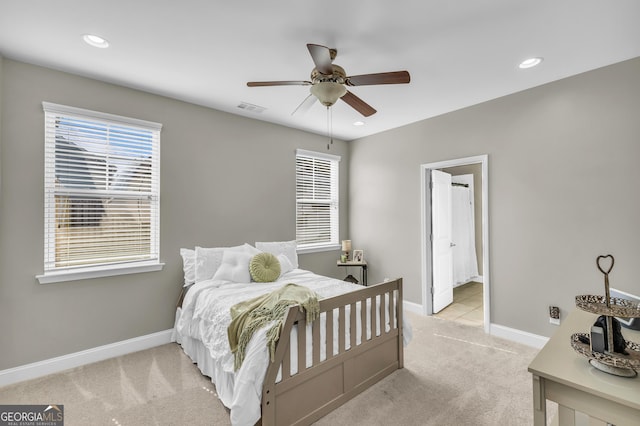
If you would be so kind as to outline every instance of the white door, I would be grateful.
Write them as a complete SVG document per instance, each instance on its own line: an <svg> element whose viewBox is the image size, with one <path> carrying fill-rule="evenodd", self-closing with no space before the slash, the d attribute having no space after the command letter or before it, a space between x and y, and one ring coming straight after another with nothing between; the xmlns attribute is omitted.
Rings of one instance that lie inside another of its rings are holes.
<svg viewBox="0 0 640 426"><path fill-rule="evenodd" d="M453 261L452 238L452 202L451 175L437 170L431 170L431 216L432 222L431 226L432 238L432 283L433 313L437 313L453 302Z"/></svg>

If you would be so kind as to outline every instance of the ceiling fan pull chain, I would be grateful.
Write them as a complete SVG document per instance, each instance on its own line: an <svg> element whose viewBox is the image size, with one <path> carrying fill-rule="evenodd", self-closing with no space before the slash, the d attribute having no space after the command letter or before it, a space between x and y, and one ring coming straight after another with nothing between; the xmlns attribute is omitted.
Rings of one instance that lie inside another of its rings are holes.
<svg viewBox="0 0 640 426"><path fill-rule="evenodd" d="M328 107L329 111L330 121L330 144L333 145L333 125L332 108L330 107Z"/></svg>
<svg viewBox="0 0 640 426"><path fill-rule="evenodd" d="M331 142L327 144L327 150L330 150L330 146L333 145L332 123L332 111L330 107L331 106L327 106L327 121L328 133L330 141Z"/></svg>

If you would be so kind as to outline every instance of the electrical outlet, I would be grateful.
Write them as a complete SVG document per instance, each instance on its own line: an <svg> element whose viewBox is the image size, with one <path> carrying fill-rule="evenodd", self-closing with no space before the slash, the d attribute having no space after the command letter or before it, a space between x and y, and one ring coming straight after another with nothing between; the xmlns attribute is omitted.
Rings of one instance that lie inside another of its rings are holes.
<svg viewBox="0 0 640 426"><path fill-rule="evenodd" d="M551 324L558 325L560 324L560 311L558 307L554 306L549 306L549 320Z"/></svg>

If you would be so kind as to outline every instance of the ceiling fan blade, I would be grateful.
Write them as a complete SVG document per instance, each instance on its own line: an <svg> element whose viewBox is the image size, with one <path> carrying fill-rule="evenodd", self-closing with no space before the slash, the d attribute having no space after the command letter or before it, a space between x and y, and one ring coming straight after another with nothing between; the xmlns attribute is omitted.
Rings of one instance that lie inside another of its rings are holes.
<svg viewBox="0 0 640 426"><path fill-rule="evenodd" d="M368 117L378 112L372 107L366 103L360 98L355 95L352 92L348 91L340 98L353 108L364 116Z"/></svg>
<svg viewBox="0 0 640 426"><path fill-rule="evenodd" d="M350 86L372 85L387 84L404 84L410 82L410 76L408 71L398 71L394 72L389 72L351 76L347 77L346 84Z"/></svg>
<svg viewBox="0 0 640 426"><path fill-rule="evenodd" d="M319 72L325 75L332 75L333 73L332 60L333 62L331 49L327 47L315 44L307 44L308 49L318 72Z"/></svg>
<svg viewBox="0 0 640 426"><path fill-rule="evenodd" d="M303 114L309 110L314 104L317 99L314 95L310 94L301 102L301 104L290 114L293 115L297 113Z"/></svg>
<svg viewBox="0 0 640 426"><path fill-rule="evenodd" d="M295 85L309 85L313 84L309 81L264 81L262 82L247 82L247 86L250 87L276 86Z"/></svg>

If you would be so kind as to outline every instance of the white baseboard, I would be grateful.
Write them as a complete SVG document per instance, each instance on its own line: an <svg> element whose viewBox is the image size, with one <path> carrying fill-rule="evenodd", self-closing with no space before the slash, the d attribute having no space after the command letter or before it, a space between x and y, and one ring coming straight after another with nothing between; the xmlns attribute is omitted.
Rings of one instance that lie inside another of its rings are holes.
<svg viewBox="0 0 640 426"><path fill-rule="evenodd" d="M483 276L474 276L465 281L457 283L454 283L453 287L456 288L462 286L471 282L483 283Z"/></svg>
<svg viewBox="0 0 640 426"><path fill-rule="evenodd" d="M0 387L15 383L40 377L84 365L162 345L170 342L173 329L162 331L102 346L41 361L21 366L0 371Z"/></svg>
<svg viewBox="0 0 640 426"><path fill-rule="evenodd" d="M549 339L550 338L511 328L497 324L492 323L490 326L490 333L491 335L524 344L535 348L540 349L546 344Z"/></svg>
<svg viewBox="0 0 640 426"><path fill-rule="evenodd" d="M403 308L407 311L409 311L417 314L424 315L424 311L422 305L411 302L404 300L403 301Z"/></svg>
<svg viewBox="0 0 640 426"><path fill-rule="evenodd" d="M489 334L512 341L536 348L541 349L547 342L550 338L537 335L524 331L492 323L489 326ZM403 306L405 310L421 315L424 315L423 305L403 300Z"/></svg>

